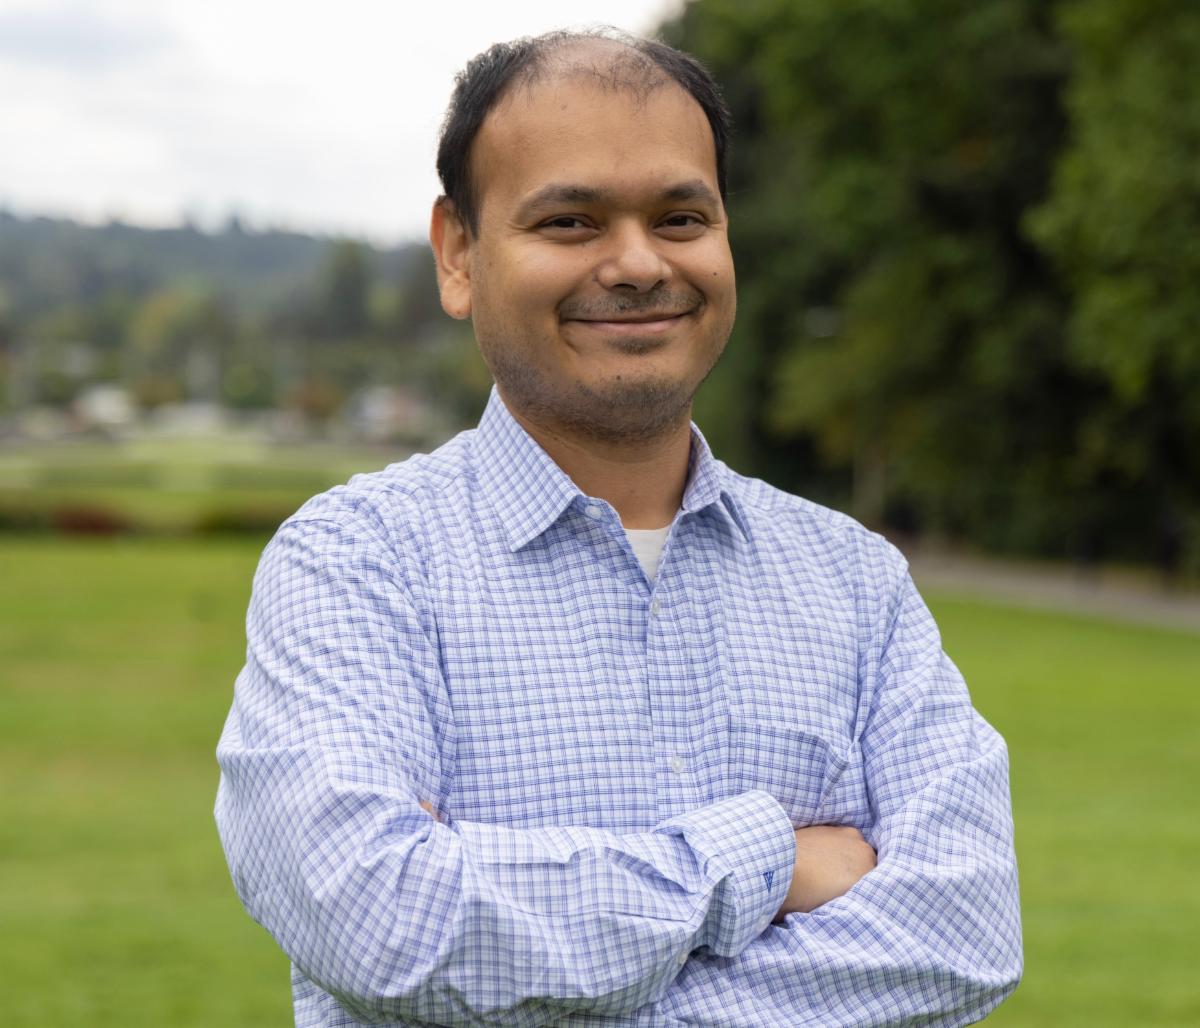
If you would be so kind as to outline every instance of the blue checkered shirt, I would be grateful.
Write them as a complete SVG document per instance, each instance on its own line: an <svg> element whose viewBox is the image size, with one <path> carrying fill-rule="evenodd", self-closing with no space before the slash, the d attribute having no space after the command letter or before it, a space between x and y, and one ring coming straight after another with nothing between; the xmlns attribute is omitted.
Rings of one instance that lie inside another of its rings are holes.
<svg viewBox="0 0 1200 1028"><path fill-rule="evenodd" d="M1021 974L1020 922L1004 741L976 712L896 549L848 518L729 471L694 430L688 485L653 584L646 579L612 506L584 495L513 419L495 392L479 426L439 448L315 497L283 526L262 555L248 616L248 656L217 752L222 775L215 813L237 892L290 958L296 1025L743 1026L962 1024L981 1018L1010 992ZM795 826L854 825L878 851L878 866L838 900L773 925L793 873Z"/></svg>

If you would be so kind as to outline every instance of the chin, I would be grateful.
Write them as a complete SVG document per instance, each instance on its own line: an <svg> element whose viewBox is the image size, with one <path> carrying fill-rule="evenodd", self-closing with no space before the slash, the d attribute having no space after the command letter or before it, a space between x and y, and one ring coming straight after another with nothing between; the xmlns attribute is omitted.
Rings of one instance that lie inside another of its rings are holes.
<svg viewBox="0 0 1200 1028"><path fill-rule="evenodd" d="M540 425L555 426L579 438L605 442L647 442L665 434L690 419L692 398L702 379L692 367L683 375L676 369L636 365L642 362L621 360L616 368L576 368L587 373L577 376L551 373L549 368L526 357L516 347L488 346L482 349L493 376L510 407Z"/></svg>
<svg viewBox="0 0 1200 1028"><path fill-rule="evenodd" d="M578 432L599 440L637 442L650 441L688 420L695 389L687 383L656 378L641 379L620 379L593 386L582 386L560 407L559 418Z"/></svg>

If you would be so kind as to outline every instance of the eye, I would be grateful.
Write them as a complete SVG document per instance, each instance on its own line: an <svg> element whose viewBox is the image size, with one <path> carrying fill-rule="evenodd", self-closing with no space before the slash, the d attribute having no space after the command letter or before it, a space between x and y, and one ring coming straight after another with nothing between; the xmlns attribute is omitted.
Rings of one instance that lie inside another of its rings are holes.
<svg viewBox="0 0 1200 1028"><path fill-rule="evenodd" d="M707 226L706 220L700 215L689 212L674 212L666 216L659 221L658 227L660 232L665 232L669 237L688 239L699 235Z"/></svg>
<svg viewBox="0 0 1200 1028"><path fill-rule="evenodd" d="M561 232L573 232L590 229L591 225L581 217L570 215L560 215L543 222L540 228Z"/></svg>

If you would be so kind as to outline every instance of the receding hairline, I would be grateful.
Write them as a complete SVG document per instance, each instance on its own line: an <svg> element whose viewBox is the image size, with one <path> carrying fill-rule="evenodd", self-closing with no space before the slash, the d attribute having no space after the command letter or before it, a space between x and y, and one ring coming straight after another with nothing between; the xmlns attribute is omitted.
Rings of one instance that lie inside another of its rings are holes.
<svg viewBox="0 0 1200 1028"><path fill-rule="evenodd" d="M593 30L579 31L565 30L538 37L538 46L531 60L517 72L497 97L489 114L510 102L517 91L524 90L527 94L542 85L556 81L574 81L592 85L601 90L630 95L642 103L661 88L678 84L654 59L640 49L636 38L615 31Z"/></svg>

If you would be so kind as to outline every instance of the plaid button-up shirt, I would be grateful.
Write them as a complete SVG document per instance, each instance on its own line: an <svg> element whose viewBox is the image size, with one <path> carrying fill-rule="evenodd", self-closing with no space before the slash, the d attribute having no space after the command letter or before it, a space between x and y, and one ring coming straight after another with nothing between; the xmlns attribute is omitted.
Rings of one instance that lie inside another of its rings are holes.
<svg viewBox="0 0 1200 1028"><path fill-rule="evenodd" d="M979 1019L1015 987L1021 970L1020 924L1004 742L976 712L896 549L848 518L729 471L694 430L688 485L653 584L646 579L612 506L584 495L517 424L494 392L480 425L439 448L315 497L283 526L263 554L248 614L248 656L221 741L217 821L240 898L291 958L297 1025L810 1025L959 1024ZM796 826L853 824L878 851L878 866L841 898L773 925L791 877Z"/></svg>

